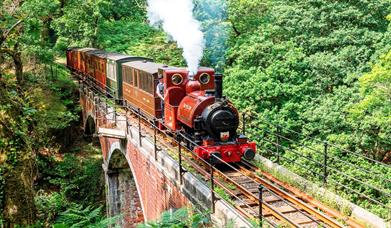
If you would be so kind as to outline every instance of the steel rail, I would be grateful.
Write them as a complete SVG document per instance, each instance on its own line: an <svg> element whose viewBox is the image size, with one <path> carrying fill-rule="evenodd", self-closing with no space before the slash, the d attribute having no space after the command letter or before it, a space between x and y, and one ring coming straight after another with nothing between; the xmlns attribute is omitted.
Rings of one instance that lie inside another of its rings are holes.
<svg viewBox="0 0 391 228"><path fill-rule="evenodd" d="M203 176L207 179L210 179L210 173L206 171L206 169L195 162L191 160L191 158L184 156L183 158L189 163L192 168L193 168ZM214 180L214 182L232 197L233 197L242 202L249 210L255 214L257 213L252 209L250 205L235 195L232 191L227 188L226 188L224 184L217 180ZM175 143L179 143L176 139L170 136L159 130L160 136L157 136L161 139L160 143L164 144L166 148L173 148L173 149L178 145L173 145L169 143L166 141L170 140ZM233 205L241 214L248 218L256 218L252 215L248 212L242 208L236 205ZM278 227L278 225L266 218L265 219L266 222L273 227ZM182 145L184 149L186 149L186 153L194 154L191 150L184 145ZM207 162L205 161L201 161L203 165L205 165L206 167ZM147 128L147 132L150 129L145 125L143 126ZM265 211L270 212L270 209ZM285 218L282 219L285 220ZM161 143L164 142L166 143Z"/></svg>
<svg viewBox="0 0 391 228"><path fill-rule="evenodd" d="M315 200L307 195L303 195L299 190L275 178L270 174L263 171L259 168L249 162L245 161L243 163L251 168L254 174L255 173L260 172L266 178L277 185L281 187L280 189L284 188L285 189L291 192L295 195L300 195L299 199L300 198L306 198L304 199L308 201L308 204L312 204L313 208L317 208L333 217L342 217L342 215L337 211L333 209L331 209L321 204L319 201ZM349 217L347 221L345 221L349 226L356 227L364 227L364 226L358 223ZM258 176L258 178L262 178L260 177Z"/></svg>
<svg viewBox="0 0 391 228"><path fill-rule="evenodd" d="M251 171L247 169L242 166L240 166L241 171L242 170L252 177L257 180L257 182L265 186L277 194L298 206L304 210L308 213L314 215L323 222L331 227L342 227L342 225L335 220L330 217L326 215L321 213L317 210L306 203L297 199L297 198L286 191L280 188L274 184L263 178L262 178L255 174L256 171L261 171L259 170L255 170L254 168L254 172ZM249 166L254 167L251 163L247 163Z"/></svg>
<svg viewBox="0 0 391 228"><path fill-rule="evenodd" d="M275 209L269 204L265 202L264 202L262 206L268 212L281 221L287 221L291 226L295 227L299 227L299 224L297 224L279 212ZM238 185L247 196L248 198L252 199L257 202L256 200L257 198L258 197L244 188L242 186ZM192 162L194 164L190 165L199 172L202 173L208 178L209 174L208 172L201 168L197 168L197 166ZM235 208L239 209L239 211L247 217L251 218L252 216L247 212L241 208L235 206ZM178 141L164 132L160 131L165 136L170 138L174 143L178 143ZM216 184L220 187L224 189L225 191L229 190L224 186L225 185L215 180ZM133 112L133 110L129 110L136 116L140 115L139 113ZM147 118L143 118L143 122L144 121L149 123ZM194 154L192 151L185 147L190 153ZM231 196L236 197L231 191ZM266 221L272 225L273 225L270 221L266 220ZM148 129L148 126L145 126L145 123L142 124ZM221 172L219 170L215 169L217 172ZM251 208L249 205L245 204L246 206ZM204 164L207 161L203 161ZM189 161L188 157L186 160ZM230 181L234 182L232 179Z"/></svg>
<svg viewBox="0 0 391 228"><path fill-rule="evenodd" d="M269 204L265 202L264 202L262 206L265 210L271 214L280 221L286 221L294 227L299 227L299 225L295 223L285 216L276 210ZM195 169L200 173L207 178L211 178L209 172L205 171L205 168L200 168L200 166L196 165L197 164L189 159L191 158L185 157L186 161L192 164L191 167ZM216 180L213 181L218 185L218 186L222 188L227 192L228 191L232 197L234 197L242 201L242 200L235 195L235 194L227 189L224 184ZM234 205L242 214L249 218L255 217L251 215L247 212L241 208ZM176 139L171 136L168 135L164 132L159 130L160 133L171 140L175 143L179 143ZM248 195L250 199L258 199L257 196L256 196L247 190L243 188L243 192L244 190ZM189 153L195 156L194 152L185 146L182 147L187 150L185 151ZM268 223L274 227L278 226L266 218L265 218L267 223ZM171 147L175 147L175 145L171 145L166 144L165 146L169 148ZM208 162L202 159L201 161L205 166ZM254 212L249 205L245 203L244 205ZM215 171L219 172L221 171L215 168L214 169ZM160 138L166 141L168 140L163 137ZM149 127L144 125L144 127L149 128ZM133 113L136 115L139 113ZM241 186L238 188L242 188ZM181 135L184 137L186 136Z"/></svg>
<svg viewBox="0 0 391 228"><path fill-rule="evenodd" d="M226 175L221 171L217 169L216 168L216 172L220 174L220 177L233 184L243 193L246 197L255 202L258 202L258 196L255 195L247 189L242 186L231 178ZM300 227L300 225L295 222L278 211L272 206L266 202L262 202L262 208L266 209L268 211L275 217L279 220L282 221L286 221L290 226L295 227Z"/></svg>

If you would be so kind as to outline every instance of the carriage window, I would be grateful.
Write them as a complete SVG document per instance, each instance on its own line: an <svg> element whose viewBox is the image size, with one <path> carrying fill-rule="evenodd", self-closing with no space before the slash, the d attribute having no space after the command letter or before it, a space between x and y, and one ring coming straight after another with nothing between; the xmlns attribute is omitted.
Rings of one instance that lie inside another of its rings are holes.
<svg viewBox="0 0 391 228"><path fill-rule="evenodd" d="M145 91L146 91L147 77L148 76L144 73L146 72L140 72L140 88Z"/></svg>
<svg viewBox="0 0 391 228"><path fill-rule="evenodd" d="M133 85L134 84L134 80L132 70L131 68L127 68L127 73L129 81L129 84Z"/></svg>
<svg viewBox="0 0 391 228"><path fill-rule="evenodd" d="M147 74L147 78L146 91L151 94L153 94L154 84L153 75L149 74Z"/></svg>
<svg viewBox="0 0 391 228"><path fill-rule="evenodd" d="M122 67L122 75L123 81L127 83L125 75L125 69L126 68Z"/></svg>
<svg viewBox="0 0 391 228"><path fill-rule="evenodd" d="M131 68L130 70L129 68L129 73L132 86L134 83L134 72L135 72L133 68Z"/></svg>
<svg viewBox="0 0 391 228"><path fill-rule="evenodd" d="M141 71L139 75L140 75L140 88L145 91L146 81L146 77L145 72Z"/></svg>
<svg viewBox="0 0 391 228"><path fill-rule="evenodd" d="M126 73L128 78L129 84L133 85L133 78L132 69L130 68L126 68Z"/></svg>
<svg viewBox="0 0 391 228"><path fill-rule="evenodd" d="M134 72L134 86L137 87L138 87L139 72L140 71L134 70L133 74Z"/></svg>
<svg viewBox="0 0 391 228"><path fill-rule="evenodd" d="M106 71L107 75L107 78L110 78L111 80L115 80L115 77L112 63L108 63L108 66L106 70L108 71Z"/></svg>
<svg viewBox="0 0 391 228"><path fill-rule="evenodd" d="M146 92L153 94L154 85L153 76L148 73L141 71L140 74L140 88Z"/></svg>
<svg viewBox="0 0 391 228"><path fill-rule="evenodd" d="M125 75L128 73L128 69L124 68L122 68L122 74L124 78L124 82L129 83L129 78Z"/></svg>
<svg viewBox="0 0 391 228"><path fill-rule="evenodd" d="M130 69L128 68L123 68L123 75L124 81L125 83L132 84L132 80L130 72Z"/></svg>

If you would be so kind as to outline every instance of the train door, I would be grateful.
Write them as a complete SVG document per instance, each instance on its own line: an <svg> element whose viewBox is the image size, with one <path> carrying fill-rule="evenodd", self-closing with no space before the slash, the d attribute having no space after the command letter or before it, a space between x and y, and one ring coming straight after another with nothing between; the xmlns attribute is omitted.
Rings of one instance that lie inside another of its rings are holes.
<svg viewBox="0 0 391 228"><path fill-rule="evenodd" d="M132 68L128 67L130 66L124 66L123 64L122 69L122 77L123 81L122 86L122 93L123 99L127 101L128 102L133 103L134 94L133 93L134 89L133 84L133 79Z"/></svg>
<svg viewBox="0 0 391 228"><path fill-rule="evenodd" d="M107 93L109 94L116 99L118 99L117 84L117 63L114 61L109 59L107 60L106 69L106 75Z"/></svg>

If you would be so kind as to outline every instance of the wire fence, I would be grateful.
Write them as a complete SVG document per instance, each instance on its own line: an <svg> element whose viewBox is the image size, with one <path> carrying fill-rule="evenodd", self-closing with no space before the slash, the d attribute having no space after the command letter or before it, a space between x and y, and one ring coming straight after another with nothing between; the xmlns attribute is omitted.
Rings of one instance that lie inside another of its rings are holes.
<svg viewBox="0 0 391 228"><path fill-rule="evenodd" d="M391 213L391 166L368 157L360 153L348 150L339 145L311 137L307 137L298 132L291 130L259 116L253 115L242 115L243 128L253 141L257 141L258 152L263 156L272 160L277 163L282 165L309 180L318 183L327 188L342 195L349 200L379 215L383 218L390 219Z"/></svg>

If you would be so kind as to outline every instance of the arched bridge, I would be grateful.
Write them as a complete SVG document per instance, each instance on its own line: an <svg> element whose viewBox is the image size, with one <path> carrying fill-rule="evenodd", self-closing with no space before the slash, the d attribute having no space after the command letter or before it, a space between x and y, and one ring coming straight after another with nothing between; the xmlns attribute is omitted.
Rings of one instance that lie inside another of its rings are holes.
<svg viewBox="0 0 391 228"><path fill-rule="evenodd" d="M80 102L82 109L83 124L85 133L99 137L103 156L103 162L102 166L105 174L106 190L107 213L110 217L120 215L119 226L124 227L132 227L136 224L141 222L155 220L165 211L191 205L195 208L204 211L212 210L212 197L213 205L212 221L222 227L229 223L239 227L248 227L249 223L229 205L220 200L216 200L212 195L211 191L207 185L199 180L189 172L180 171L180 164L169 155L170 147L156 142L156 131L150 131L141 117L127 110L117 110L112 107L113 103L96 93L93 86L80 82Z"/></svg>

